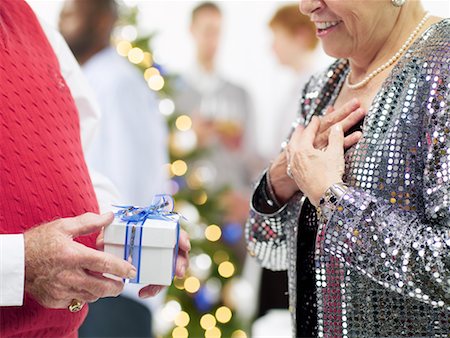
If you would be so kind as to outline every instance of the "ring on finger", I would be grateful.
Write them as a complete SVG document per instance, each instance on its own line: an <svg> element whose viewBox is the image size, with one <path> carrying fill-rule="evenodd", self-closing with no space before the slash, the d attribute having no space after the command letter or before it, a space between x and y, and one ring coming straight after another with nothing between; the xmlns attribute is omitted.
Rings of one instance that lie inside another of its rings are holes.
<svg viewBox="0 0 450 338"><path fill-rule="evenodd" d="M82 301L75 299L73 299L69 305L68 307L69 311L73 313L78 312L83 308L84 304Z"/></svg>

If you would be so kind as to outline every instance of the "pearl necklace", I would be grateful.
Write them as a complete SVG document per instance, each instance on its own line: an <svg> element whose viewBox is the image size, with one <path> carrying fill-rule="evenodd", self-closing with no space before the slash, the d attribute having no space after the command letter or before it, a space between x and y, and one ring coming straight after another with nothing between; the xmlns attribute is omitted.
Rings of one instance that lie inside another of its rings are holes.
<svg viewBox="0 0 450 338"><path fill-rule="evenodd" d="M350 84L349 80L351 72L351 68L348 73L346 79L346 84L348 88L352 89L358 89L366 85L370 81L377 75L386 69L397 61L411 44L415 38L430 16L431 16L428 11L423 18L399 50L398 52L385 63L376 69L368 75L361 81L355 84Z"/></svg>

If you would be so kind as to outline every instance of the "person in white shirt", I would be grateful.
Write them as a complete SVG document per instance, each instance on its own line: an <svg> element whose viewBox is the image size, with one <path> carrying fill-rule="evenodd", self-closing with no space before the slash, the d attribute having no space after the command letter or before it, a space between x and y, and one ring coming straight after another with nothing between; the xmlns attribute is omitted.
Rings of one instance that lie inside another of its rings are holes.
<svg viewBox="0 0 450 338"><path fill-rule="evenodd" d="M111 45L111 35L116 22L118 9L114 0L87 1L83 0L69 0L64 3L60 16L59 27L62 34L81 66L83 72L89 83L100 106L102 116L97 133L93 139L92 145L86 153L86 158L88 165L111 180L119 191L121 202L131 205L149 205L154 195L165 192L168 175L165 165L168 161L167 140L168 136L167 127L164 117L159 111L157 97L148 87L141 72L126 59L120 56Z"/></svg>
<svg viewBox="0 0 450 338"><path fill-rule="evenodd" d="M83 0L70 0L65 2L60 15L59 28L79 63L100 105L102 116L97 133L93 139L92 145L85 154L88 166L111 180L118 189L120 204L145 206L150 204L154 195L164 193L167 185L168 175L165 164L169 162L167 145L168 131L163 115L159 111L156 95L149 89L140 71L125 58L119 55L111 45L111 35L118 17L118 6L114 0L87 1ZM152 299L142 299L137 296L138 290L136 285L127 284L122 295L115 299L104 299L92 305L87 320L80 330L80 335L111 335L112 325L105 326L108 331L103 331L99 323L102 317L107 323L116 311L124 312L125 302L134 308L138 306L133 301L141 302L152 312L163 303L164 293ZM116 327L114 334L121 335L129 332L119 332ZM96 325L90 325L91 319ZM122 317L122 323L127 319Z"/></svg>
<svg viewBox="0 0 450 338"><path fill-rule="evenodd" d="M53 303L48 306L54 308L67 308L69 304L65 304L63 299L54 298L52 283L58 286L59 294L70 295L73 291L73 285L68 282L71 278L78 278L81 285L86 289L92 288L90 291L95 298L115 296L120 293L123 287L122 282L105 279L104 284L101 289L89 282L88 276L85 281L78 272L79 264L88 267L103 266L103 272L127 278L135 275L135 269L128 262L103 252L86 248L83 255L74 256L70 263L75 267L72 271L67 270L65 276L61 280L49 281L35 286L44 300L51 293ZM40 23L58 59L61 74L66 82L79 112L82 149L87 152L92 142L100 116L99 110L78 64L60 34L43 23ZM0 234L0 307L23 306L25 273L30 273L31 266L25 265L25 253L27 245L23 234L12 235L8 234ZM33 266L40 264L39 260L51 261L53 256L55 262L61 262L57 257L60 253L51 249L52 241L57 240L51 236L58 228L62 221L73 233L93 231L109 224L112 220L112 214L108 213L101 216L89 214L37 226L32 230L39 230L40 235L33 239L33 251L39 251L39 247L46 249L47 257L34 256ZM110 204L117 201L117 191L108 179L94 171L90 170L91 179L102 212L107 211ZM186 234L183 230L180 235L180 246L181 250L177 264L177 275L183 275L187 266L187 252L190 245ZM163 287L155 285L148 285L139 291L140 297L149 297L158 293ZM65 245L73 246L74 250L81 246L68 237ZM46 267L54 271L61 270L61 266L55 265Z"/></svg>

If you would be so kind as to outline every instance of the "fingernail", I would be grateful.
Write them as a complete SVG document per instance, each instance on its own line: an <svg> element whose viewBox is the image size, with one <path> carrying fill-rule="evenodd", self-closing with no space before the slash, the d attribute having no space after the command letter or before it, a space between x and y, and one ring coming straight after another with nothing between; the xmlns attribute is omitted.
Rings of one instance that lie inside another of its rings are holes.
<svg viewBox="0 0 450 338"><path fill-rule="evenodd" d="M128 275L129 280L130 279L134 279L137 275L137 271L133 266L133 269L131 269Z"/></svg>
<svg viewBox="0 0 450 338"><path fill-rule="evenodd" d="M188 252L189 251L191 250L191 244L189 240L187 243Z"/></svg>
<svg viewBox="0 0 450 338"><path fill-rule="evenodd" d="M340 132L342 130L342 126L339 124L335 124L333 128L334 128L335 131Z"/></svg>
<svg viewBox="0 0 450 338"><path fill-rule="evenodd" d="M358 99L354 98L352 101L353 104L357 104L358 103Z"/></svg>

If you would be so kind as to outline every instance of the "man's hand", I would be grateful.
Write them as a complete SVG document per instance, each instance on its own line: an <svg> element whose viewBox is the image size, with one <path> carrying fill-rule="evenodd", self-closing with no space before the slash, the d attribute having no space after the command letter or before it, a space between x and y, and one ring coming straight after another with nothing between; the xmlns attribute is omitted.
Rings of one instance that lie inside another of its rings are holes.
<svg viewBox="0 0 450 338"><path fill-rule="evenodd" d="M49 308L67 308L74 298L83 302L93 302L102 297L116 296L123 290L123 282L110 279L102 276L103 272L123 278L134 278L137 270L129 263L110 254L101 252L87 247L74 241L76 237L98 232L105 226L109 225L113 219L113 213L101 215L87 213L77 217L60 219L34 228L25 232L25 290L29 293L42 305Z"/></svg>

